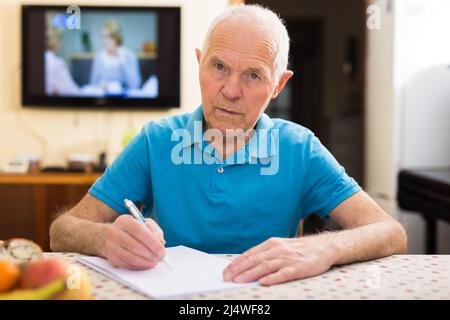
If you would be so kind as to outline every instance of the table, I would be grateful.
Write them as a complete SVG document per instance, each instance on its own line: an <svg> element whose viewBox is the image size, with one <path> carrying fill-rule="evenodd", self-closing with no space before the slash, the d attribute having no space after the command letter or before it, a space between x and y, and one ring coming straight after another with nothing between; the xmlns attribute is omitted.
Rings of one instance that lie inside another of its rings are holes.
<svg viewBox="0 0 450 320"><path fill-rule="evenodd" d="M334 267L324 274L309 278L269 287L249 287L180 297L180 299L311 299L330 299L334 300L349 299L439 299L450 300L450 255L394 255L389 257L366 262ZM147 297L126 287L87 267L92 284L93 294L96 299L148 299ZM47 257L59 258L69 262L79 264L75 261L76 253L45 253ZM231 260L238 255L218 255L219 256Z"/></svg>
<svg viewBox="0 0 450 320"><path fill-rule="evenodd" d="M427 169L405 170L400 171L398 179L398 191L397 198L399 205L402 209L420 213L426 221L426 250L427 254L433 254L437 252L436 240L437 238L437 221L440 220L450 222L450 168L431 168Z"/></svg>

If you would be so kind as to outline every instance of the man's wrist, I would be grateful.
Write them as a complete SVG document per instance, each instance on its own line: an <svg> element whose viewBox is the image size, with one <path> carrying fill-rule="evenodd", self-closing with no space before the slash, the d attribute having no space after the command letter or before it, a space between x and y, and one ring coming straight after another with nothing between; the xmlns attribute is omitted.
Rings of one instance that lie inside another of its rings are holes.
<svg viewBox="0 0 450 320"><path fill-rule="evenodd" d="M319 239L324 242L326 247L326 253L330 266L341 264L342 258L344 254L344 247L342 244L342 237L341 232L328 232L317 235L323 239Z"/></svg>
<svg viewBox="0 0 450 320"><path fill-rule="evenodd" d="M96 237L96 242L95 247L94 245L95 250L94 254L98 256L106 258L106 243L108 228L112 225L109 223L97 223L98 227L98 229Z"/></svg>
<svg viewBox="0 0 450 320"><path fill-rule="evenodd" d="M335 241L337 242L331 240L329 245L331 254L331 261L332 261L331 265L334 265L341 264L342 258L344 254L344 248L340 245L339 241Z"/></svg>

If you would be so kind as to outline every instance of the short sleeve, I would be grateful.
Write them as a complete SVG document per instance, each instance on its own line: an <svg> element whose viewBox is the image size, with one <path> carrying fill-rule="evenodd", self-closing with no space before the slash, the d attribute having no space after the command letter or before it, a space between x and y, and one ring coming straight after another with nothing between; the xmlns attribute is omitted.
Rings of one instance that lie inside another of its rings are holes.
<svg viewBox="0 0 450 320"><path fill-rule="evenodd" d="M148 142L144 130L141 130L128 144L121 153L106 170L104 174L95 182L88 192L115 210L120 213L127 213L127 210L123 203L123 199L129 199L138 205L142 204L149 208L152 204L151 173L150 171Z"/></svg>
<svg viewBox="0 0 450 320"><path fill-rule="evenodd" d="M321 219L325 218L328 214L342 202L352 195L361 190L361 188L354 179L348 176L344 169L336 160L328 150L322 145L317 137L312 134L305 152L306 171L304 179L304 184L301 201L302 217L305 217L315 212Z"/></svg>

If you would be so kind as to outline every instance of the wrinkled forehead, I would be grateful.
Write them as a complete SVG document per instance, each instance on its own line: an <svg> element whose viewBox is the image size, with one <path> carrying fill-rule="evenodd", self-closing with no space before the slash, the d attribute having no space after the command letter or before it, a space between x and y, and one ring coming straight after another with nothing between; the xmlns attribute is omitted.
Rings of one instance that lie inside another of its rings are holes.
<svg viewBox="0 0 450 320"><path fill-rule="evenodd" d="M272 68L275 64L276 52L275 44L266 26L255 25L255 21L238 19L234 19L232 20L227 20L217 25L211 34L209 44L205 55L208 56L208 54L218 50L231 52L244 55L253 56L260 60L264 61L266 65Z"/></svg>

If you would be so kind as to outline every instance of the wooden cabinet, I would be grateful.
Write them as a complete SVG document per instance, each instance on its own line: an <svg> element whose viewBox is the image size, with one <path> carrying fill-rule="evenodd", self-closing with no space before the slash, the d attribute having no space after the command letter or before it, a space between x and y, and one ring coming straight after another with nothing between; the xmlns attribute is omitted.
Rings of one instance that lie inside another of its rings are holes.
<svg viewBox="0 0 450 320"><path fill-rule="evenodd" d="M39 173L37 174L0 174L0 239L6 239L14 237L22 237L33 240L41 246L44 250L49 251L49 227L56 214L72 207L86 194L89 188L101 174L67 173Z"/></svg>

